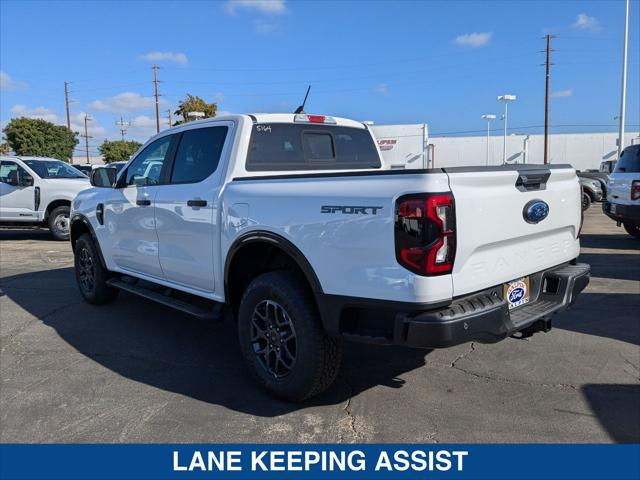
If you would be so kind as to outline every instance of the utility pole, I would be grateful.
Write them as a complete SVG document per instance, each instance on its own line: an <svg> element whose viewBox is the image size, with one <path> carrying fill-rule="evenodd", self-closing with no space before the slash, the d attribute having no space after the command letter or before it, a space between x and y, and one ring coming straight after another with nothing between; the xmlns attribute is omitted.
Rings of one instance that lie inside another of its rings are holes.
<svg viewBox="0 0 640 480"><path fill-rule="evenodd" d="M115 122L115 123L119 128L121 135L121 140L123 141L125 140L125 136L127 129L131 124L130 122L125 122L121 116L120 120Z"/></svg>
<svg viewBox="0 0 640 480"><path fill-rule="evenodd" d="M87 163L90 163L89 148L89 138L93 138L92 137L88 135L88 121L91 120L91 119L88 114L84 114L84 135L80 135L85 138L85 143L86 159Z"/></svg>
<svg viewBox="0 0 640 480"><path fill-rule="evenodd" d="M624 35L623 52L622 69L622 78L621 97L619 127L618 150L618 156L619 158L624 146L625 124L626 96L627 63L628 30L629 4L629 0L626 1Z"/></svg>
<svg viewBox="0 0 640 480"><path fill-rule="evenodd" d="M156 121L157 133L161 132L160 131L160 123L159 106L158 79L158 65L154 63L153 67L154 77L154 84L155 94L154 92L155 100Z"/></svg>
<svg viewBox="0 0 640 480"><path fill-rule="evenodd" d="M551 43L551 39L556 37L547 33L546 38L546 56L545 67L546 71L545 86L545 112L544 135L544 164L548 164L548 138L549 116L549 92L550 70L551 62L550 64Z"/></svg>
<svg viewBox="0 0 640 480"><path fill-rule="evenodd" d="M66 114L67 126L69 130L71 130L70 111L69 104L70 104L68 87L69 83L69 82L65 81L64 84L65 98Z"/></svg>
<svg viewBox="0 0 640 480"><path fill-rule="evenodd" d="M167 109L169 129L170 128L172 127L172 111L171 109Z"/></svg>

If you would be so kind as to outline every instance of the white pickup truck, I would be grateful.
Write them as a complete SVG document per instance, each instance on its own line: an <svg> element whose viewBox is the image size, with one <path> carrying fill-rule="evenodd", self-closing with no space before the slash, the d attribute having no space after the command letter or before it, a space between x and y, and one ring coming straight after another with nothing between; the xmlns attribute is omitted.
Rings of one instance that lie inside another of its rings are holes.
<svg viewBox="0 0 640 480"><path fill-rule="evenodd" d="M62 240L69 240L69 215L71 202L80 191L90 187L89 180L83 173L66 163L53 158L20 156L0 158L0 226L16 226L20 227L31 226L47 226L55 239Z"/></svg>
<svg viewBox="0 0 640 480"><path fill-rule="evenodd" d="M380 153L368 126L351 120L308 114L260 114L217 117L168 129L146 142L115 179L115 170L100 167L92 172L92 189L80 193L72 203L71 234L78 285L87 302L99 304L111 301L121 289L204 318L221 318L225 305L236 319L241 349L249 368L259 383L280 398L299 401L321 392L331 384L339 369L343 339L426 348L446 347L471 341L495 342L518 332L525 336L550 328L551 315L568 307L589 282L589 265L577 263L581 222L580 186L574 170L567 165L463 168L395 171L382 169Z"/></svg>

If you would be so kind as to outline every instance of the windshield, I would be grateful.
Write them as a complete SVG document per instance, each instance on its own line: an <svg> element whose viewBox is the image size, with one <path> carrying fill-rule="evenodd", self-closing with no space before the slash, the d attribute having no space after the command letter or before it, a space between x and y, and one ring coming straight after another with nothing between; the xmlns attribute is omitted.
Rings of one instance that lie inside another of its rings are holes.
<svg viewBox="0 0 640 480"><path fill-rule="evenodd" d="M87 178L84 174L75 168L64 162L57 160L24 160L24 163L28 165L39 177L47 179L64 178Z"/></svg>
<svg viewBox="0 0 640 480"><path fill-rule="evenodd" d="M640 144L635 146L631 146L624 149L621 154L618 162L615 169L615 173L636 173L640 172Z"/></svg>

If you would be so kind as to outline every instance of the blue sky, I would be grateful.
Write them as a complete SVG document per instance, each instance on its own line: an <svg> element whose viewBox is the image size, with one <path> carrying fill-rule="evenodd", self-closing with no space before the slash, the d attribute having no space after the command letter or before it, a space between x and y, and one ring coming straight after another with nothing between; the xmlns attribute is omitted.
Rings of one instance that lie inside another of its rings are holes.
<svg viewBox="0 0 640 480"><path fill-rule="evenodd" d="M619 106L622 33L624 4L620 1L412 1L250 1L46 2L0 1L0 48L1 92L0 118L4 124L13 116L36 116L64 124L63 81L71 81L73 126L78 129L85 111L91 115L92 151L104 137L115 139L119 136L115 121L121 116L133 122L127 137L143 140L155 131L151 65L158 62L163 115L188 92L218 103L220 112L291 111L301 102L307 84L313 84L307 111L386 123L429 123L432 134L484 130L480 114L502 112L495 96L504 93L517 94L518 100L510 109L510 125L528 133L540 133L544 117L543 35L548 32L558 35L553 44L551 119L552 131L614 131ZM631 1L627 122L633 130L640 124L639 1Z"/></svg>

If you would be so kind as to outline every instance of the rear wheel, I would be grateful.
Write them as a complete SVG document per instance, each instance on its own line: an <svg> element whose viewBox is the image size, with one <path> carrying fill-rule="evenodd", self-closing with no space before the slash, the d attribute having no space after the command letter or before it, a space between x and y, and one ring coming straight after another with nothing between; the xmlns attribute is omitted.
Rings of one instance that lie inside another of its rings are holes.
<svg viewBox="0 0 640 480"><path fill-rule="evenodd" d="M50 213L48 217L48 225L51 233L56 240L69 240L70 224L70 206L59 206Z"/></svg>
<svg viewBox="0 0 640 480"><path fill-rule="evenodd" d="M249 284L241 300L238 318L239 339L243 355L251 372L258 382L272 394L284 400L301 401L320 393L331 385L338 373L341 359L341 344L339 340L328 336L323 330L315 303L311 294L295 274L285 271L276 271L260 275Z"/></svg>
<svg viewBox="0 0 640 480"><path fill-rule="evenodd" d="M75 247L74 258L76 278L79 289L82 295L87 302L96 305L108 303L114 300L118 294L118 290L108 286L106 283L109 277L109 271L103 267L94 242L90 234L86 233L78 238Z"/></svg>
<svg viewBox="0 0 640 480"><path fill-rule="evenodd" d="M623 224L624 228L627 232L628 233L634 237L640 239L640 225L632 225L628 223L624 223L626 224Z"/></svg>
<svg viewBox="0 0 640 480"><path fill-rule="evenodd" d="M591 198L588 193L584 192L583 191L582 198L582 210L585 211L590 207L591 203Z"/></svg>

